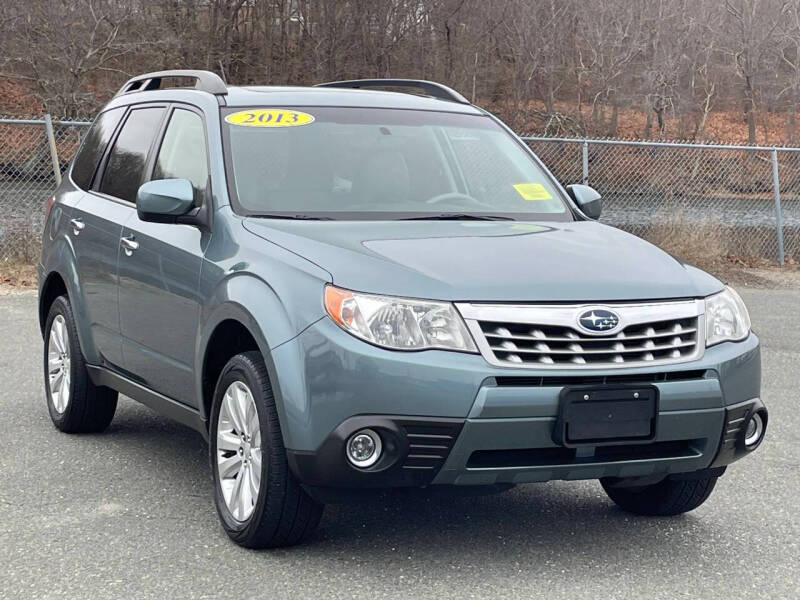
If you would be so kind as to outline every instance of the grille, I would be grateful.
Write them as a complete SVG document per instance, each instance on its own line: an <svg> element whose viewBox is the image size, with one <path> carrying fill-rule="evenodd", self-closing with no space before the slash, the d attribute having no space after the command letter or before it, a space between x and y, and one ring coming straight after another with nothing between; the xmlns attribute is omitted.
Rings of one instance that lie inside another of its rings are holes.
<svg viewBox="0 0 800 600"><path fill-rule="evenodd" d="M726 420L720 447L720 453L725 452L734 452L737 442L742 435L742 431L745 425L746 419L752 407L749 403L726 411Z"/></svg>
<svg viewBox="0 0 800 600"><path fill-rule="evenodd" d="M652 459L677 458L699 456L700 452L694 447L704 440L681 440L679 441L665 441L639 445L613 445L596 447L593 456L577 457L575 449L559 447L531 449L501 450L482 450L473 452L468 460L467 468L475 469L570 465Z"/></svg>
<svg viewBox="0 0 800 600"><path fill-rule="evenodd" d="M484 357L491 363L504 366L547 368L599 368L649 365L682 362L698 358L704 347L704 325L701 304L694 301L657 304L613 305L606 307L568 306L559 305L547 306L458 305ZM585 332L578 326L579 316L592 308L615 311L619 316L619 326L608 333Z"/></svg>
<svg viewBox="0 0 800 600"><path fill-rule="evenodd" d="M681 370L677 371L648 373L628 375L596 375L574 376L521 376L499 377L494 378L498 387L529 387L552 386L585 385L628 384L669 382L702 379L707 376L707 370Z"/></svg>
<svg viewBox="0 0 800 600"><path fill-rule="evenodd" d="M444 463L461 428L461 423L450 425L429 425L405 424L404 428L409 446L408 453L401 468L415 470L432 470L437 469Z"/></svg>
<svg viewBox="0 0 800 600"><path fill-rule="evenodd" d="M572 328L537 325L533 326L509 323L480 322L481 329L492 352L498 360L513 363L564 364L568 365L609 364L662 361L666 359L678 359L695 354L697 345L697 318L690 318L629 326L614 336L584 336Z"/></svg>

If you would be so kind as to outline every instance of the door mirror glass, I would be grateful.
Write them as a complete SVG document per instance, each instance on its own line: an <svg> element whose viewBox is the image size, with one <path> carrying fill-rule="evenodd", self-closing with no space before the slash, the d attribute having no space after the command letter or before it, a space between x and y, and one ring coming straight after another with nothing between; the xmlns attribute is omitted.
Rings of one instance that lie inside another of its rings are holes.
<svg viewBox="0 0 800 600"><path fill-rule="evenodd" d="M588 217L595 220L600 217L602 209L602 199L600 194L590 186L581 184L573 184L566 187L570 196L578 206L583 213Z"/></svg>
<svg viewBox="0 0 800 600"><path fill-rule="evenodd" d="M139 187L136 200L137 211L140 219L145 221L164 222L174 222L177 217L185 215L193 208L194 190L190 181L186 179L161 179L148 182Z"/></svg>

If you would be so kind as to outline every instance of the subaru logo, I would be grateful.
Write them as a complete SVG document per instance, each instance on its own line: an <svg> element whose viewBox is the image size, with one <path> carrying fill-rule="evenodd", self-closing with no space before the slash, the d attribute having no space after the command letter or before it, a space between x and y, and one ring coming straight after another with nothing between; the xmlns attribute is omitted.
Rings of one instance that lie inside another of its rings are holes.
<svg viewBox="0 0 800 600"><path fill-rule="evenodd" d="M619 324L619 316L615 313L611 311L603 309L591 309L580 314L578 318L578 322L582 329L592 332L597 333L609 331L615 329Z"/></svg>

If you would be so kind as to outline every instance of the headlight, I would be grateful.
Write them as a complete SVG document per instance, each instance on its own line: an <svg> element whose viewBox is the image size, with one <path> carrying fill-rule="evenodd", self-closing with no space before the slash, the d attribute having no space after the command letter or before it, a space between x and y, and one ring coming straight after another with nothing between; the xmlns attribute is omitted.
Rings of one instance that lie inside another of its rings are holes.
<svg viewBox="0 0 800 600"><path fill-rule="evenodd" d="M705 299L706 341L706 347L725 341L735 341L743 339L749 334L751 325L750 318L744 303L739 295L731 288L726 286L723 291Z"/></svg>
<svg viewBox="0 0 800 600"><path fill-rule="evenodd" d="M476 352L476 347L461 317L451 303L356 293L329 285L325 289L325 304L327 312L336 323L352 335L377 345L392 349L402 350L443 349Z"/></svg>

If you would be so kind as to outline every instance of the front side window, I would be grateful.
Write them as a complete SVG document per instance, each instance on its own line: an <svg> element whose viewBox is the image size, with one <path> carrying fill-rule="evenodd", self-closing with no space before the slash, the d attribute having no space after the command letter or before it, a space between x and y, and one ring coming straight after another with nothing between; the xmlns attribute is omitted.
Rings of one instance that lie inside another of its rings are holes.
<svg viewBox="0 0 800 600"><path fill-rule="evenodd" d="M119 107L100 114L87 134L83 144L75 159L72 167L71 176L74 182L81 188L85 190L89 189L98 165L118 123L125 111L125 107Z"/></svg>
<svg viewBox="0 0 800 600"><path fill-rule="evenodd" d="M205 136L202 119L199 115L191 111L180 109L176 109L172 114L158 154L152 179L165 179L180 178L189 180L192 184L194 191L194 200L195 206L200 206L204 200L208 185L208 167Z"/></svg>
<svg viewBox="0 0 800 600"><path fill-rule="evenodd" d="M162 120L164 108L132 109L118 135L108 159L99 189L103 193L134 203L138 189L141 184L148 153Z"/></svg>
<svg viewBox="0 0 800 600"><path fill-rule="evenodd" d="M411 110L319 107L275 109L224 109L225 127L237 211L250 215L307 216L340 219L396 219L452 215L500 216L520 220L572 220L565 201L549 176L513 138L488 116Z"/></svg>

